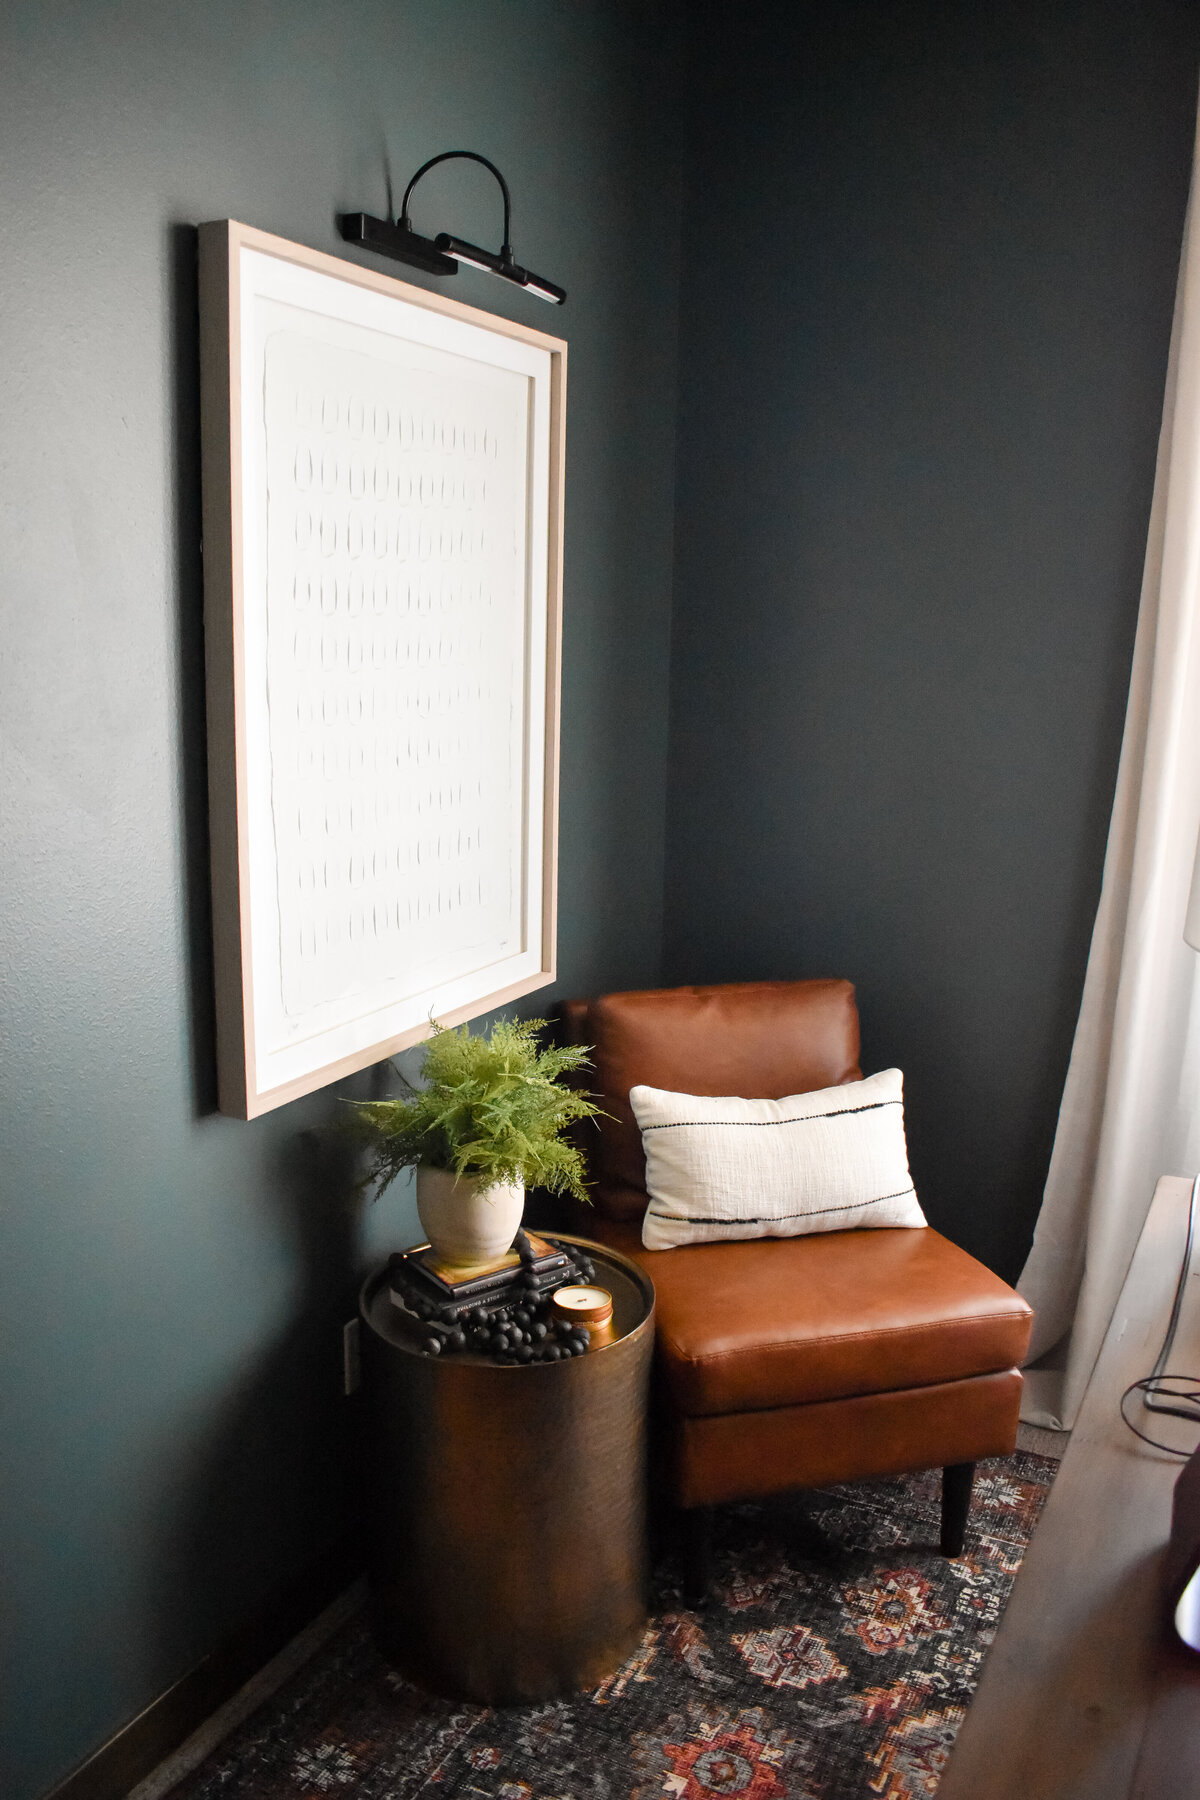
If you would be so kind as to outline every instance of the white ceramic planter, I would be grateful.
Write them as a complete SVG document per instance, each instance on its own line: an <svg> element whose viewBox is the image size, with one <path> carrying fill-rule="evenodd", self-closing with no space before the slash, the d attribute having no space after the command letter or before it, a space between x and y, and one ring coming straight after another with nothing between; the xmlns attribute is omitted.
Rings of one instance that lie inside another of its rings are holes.
<svg viewBox="0 0 1200 1800"><path fill-rule="evenodd" d="M421 1225L436 1255L445 1262L464 1268L493 1261L505 1254L510 1248L522 1218L526 1190L519 1184L486 1185L484 1178L456 1177L453 1172L419 1165L416 1182L416 1204Z"/></svg>

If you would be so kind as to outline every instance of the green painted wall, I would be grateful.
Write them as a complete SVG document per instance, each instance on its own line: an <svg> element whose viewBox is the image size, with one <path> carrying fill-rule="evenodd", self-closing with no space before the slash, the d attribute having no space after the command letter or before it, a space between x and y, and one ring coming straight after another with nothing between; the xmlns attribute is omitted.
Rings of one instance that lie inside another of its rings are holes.
<svg viewBox="0 0 1200 1800"><path fill-rule="evenodd" d="M674 414L677 178L672 11L596 0L244 0L12 3L0 23L0 470L0 702L3 1127L4 1535L8 1800L37 1796L220 1641L273 1585L337 1538L353 1510L339 1388L340 1329L364 1261L413 1235L406 1195L384 1198L365 1219L345 1193L345 1170L315 1136L336 1109L328 1093L245 1125L214 1116L204 771L194 223L227 215L336 253L335 212L385 209L385 157L398 184L436 150L473 147L495 159L511 181L517 254L571 290L565 312L465 271L451 287L462 299L565 334L570 344L561 879L561 986L576 991L654 980L660 952ZM432 176L421 197L433 216L486 243L500 236L495 191L482 171L457 168Z"/></svg>
<svg viewBox="0 0 1200 1800"><path fill-rule="evenodd" d="M867 1068L902 1067L914 1176L933 1223L1011 1278L1020 1270L1040 1202L1097 900L1127 688L1196 112L1200 9L1182 0L851 1L817 6L770 0L738 11L702 0L694 7L680 360L681 386L665 975L670 980L841 974L858 984Z"/></svg>

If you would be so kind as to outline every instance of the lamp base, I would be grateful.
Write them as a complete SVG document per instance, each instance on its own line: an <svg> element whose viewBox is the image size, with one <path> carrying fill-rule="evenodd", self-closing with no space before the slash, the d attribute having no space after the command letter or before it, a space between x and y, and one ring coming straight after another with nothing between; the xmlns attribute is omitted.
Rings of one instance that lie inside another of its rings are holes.
<svg viewBox="0 0 1200 1800"><path fill-rule="evenodd" d="M338 228L344 240L439 276L456 274L458 265L455 259L441 253L434 242L398 224L361 213L339 215Z"/></svg>

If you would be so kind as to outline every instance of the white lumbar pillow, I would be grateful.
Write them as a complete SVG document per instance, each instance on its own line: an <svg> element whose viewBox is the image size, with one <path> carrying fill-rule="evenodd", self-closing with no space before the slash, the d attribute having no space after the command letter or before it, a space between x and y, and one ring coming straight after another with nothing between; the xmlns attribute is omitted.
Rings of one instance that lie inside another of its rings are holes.
<svg viewBox="0 0 1200 1800"><path fill-rule="evenodd" d="M698 1097L637 1084L629 1093L646 1152L648 1205L643 1224L643 1244L652 1250L711 1241L797 1235L861 1227L922 1227L927 1224L915 1194L908 1164L903 1122L902 1073L894 1068L859 1081L776 1100Z"/></svg>

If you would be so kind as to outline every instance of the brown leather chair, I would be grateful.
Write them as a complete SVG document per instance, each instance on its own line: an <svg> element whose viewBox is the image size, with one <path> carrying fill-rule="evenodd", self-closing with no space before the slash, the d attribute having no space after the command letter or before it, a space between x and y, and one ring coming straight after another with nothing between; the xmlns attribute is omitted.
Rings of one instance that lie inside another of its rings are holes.
<svg viewBox="0 0 1200 1800"><path fill-rule="evenodd" d="M865 1477L944 1467L941 1548L949 1557L961 1554L976 1460L1013 1450L1032 1311L1004 1282L933 1229L851 1229L808 1236L645 1250L640 1238L647 1199L643 1145L627 1096L637 1082L692 1094L776 1098L859 1079L859 1027L853 987L844 980L812 980L627 992L566 1004L568 1039L593 1046L588 1085L611 1116L587 1142L595 1205L576 1214L577 1229L632 1256L651 1274L657 1294L657 1374L662 1462L668 1491L685 1515L687 1595L700 1599L705 1587L713 1505Z"/></svg>

